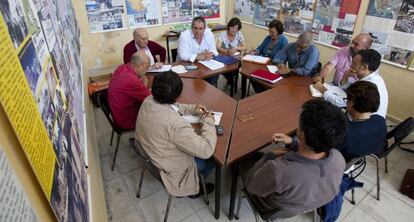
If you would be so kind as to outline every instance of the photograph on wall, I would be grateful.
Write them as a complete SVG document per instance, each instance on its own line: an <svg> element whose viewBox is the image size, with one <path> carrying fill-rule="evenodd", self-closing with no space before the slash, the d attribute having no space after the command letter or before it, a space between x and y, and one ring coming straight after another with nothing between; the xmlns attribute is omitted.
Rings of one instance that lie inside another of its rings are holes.
<svg viewBox="0 0 414 222"><path fill-rule="evenodd" d="M32 41L29 41L24 47L21 51L19 55L20 61L28 82L33 95L35 95L36 89L38 84L39 78L42 72L42 69L39 61L37 55L35 48Z"/></svg>
<svg viewBox="0 0 414 222"><path fill-rule="evenodd" d="M396 22L396 24L393 30L407 33L414 33L414 0L403 0L403 2L399 12L398 11L398 16Z"/></svg>
<svg viewBox="0 0 414 222"><path fill-rule="evenodd" d="M364 29L363 28L362 33L368 33L371 37L373 40L372 45L371 43L371 48L376 50L377 51L383 56L390 53L390 47L388 47L388 41L389 33L380 31L375 31Z"/></svg>
<svg viewBox="0 0 414 222"><path fill-rule="evenodd" d="M273 20L278 18L281 10L281 0L263 0L261 1L256 1L255 6L254 15L254 19L253 23L256 25L262 26L266 26Z"/></svg>
<svg viewBox="0 0 414 222"><path fill-rule="evenodd" d="M394 47L390 47L389 53L384 55L384 59L389 61L395 63L405 66L407 66L409 59L410 59L413 52L408 50Z"/></svg>
<svg viewBox="0 0 414 222"><path fill-rule="evenodd" d="M209 19L220 18L220 0L193 0L193 9L194 17L200 16L206 19Z"/></svg>
<svg viewBox="0 0 414 222"><path fill-rule="evenodd" d="M253 0L234 0L234 15L244 22L251 23L253 22L253 15L255 7L255 4L251 1Z"/></svg>
<svg viewBox="0 0 414 222"><path fill-rule="evenodd" d="M15 49L18 49L20 45L25 39L29 33L29 28L25 21L23 6L21 1L0 1L0 7L4 20L6 24Z"/></svg>
<svg viewBox="0 0 414 222"><path fill-rule="evenodd" d="M102 0L98 1L85 1L85 3L88 19L90 29L91 33L103 32L124 29L126 28L126 20L124 12L125 12L123 1L119 0Z"/></svg>
<svg viewBox="0 0 414 222"><path fill-rule="evenodd" d="M49 12L54 11L54 5L52 4L47 4L50 3L46 0L39 0L41 1L36 1L34 2L38 17L40 21L41 27L44 34L49 51L51 51L53 48L56 41L56 38L53 27L53 21L57 18L52 18L53 14Z"/></svg>
<svg viewBox="0 0 414 222"><path fill-rule="evenodd" d="M315 0L286 0L288 1L283 1L282 6L282 16L286 32L293 34L301 34L302 32L311 30L312 26L312 21L314 14L314 8Z"/></svg>
<svg viewBox="0 0 414 222"><path fill-rule="evenodd" d="M190 0L162 0L161 3L162 12L163 24L173 23L190 22L192 21L192 1Z"/></svg>
<svg viewBox="0 0 414 222"><path fill-rule="evenodd" d="M403 0L369 0L368 10L367 11L367 15L383 18L396 20L401 7L401 4Z"/></svg>
<svg viewBox="0 0 414 222"><path fill-rule="evenodd" d="M161 17L160 6L158 1L150 0L126 0L126 7L127 11L129 28L134 28L139 27L159 25L161 24Z"/></svg>

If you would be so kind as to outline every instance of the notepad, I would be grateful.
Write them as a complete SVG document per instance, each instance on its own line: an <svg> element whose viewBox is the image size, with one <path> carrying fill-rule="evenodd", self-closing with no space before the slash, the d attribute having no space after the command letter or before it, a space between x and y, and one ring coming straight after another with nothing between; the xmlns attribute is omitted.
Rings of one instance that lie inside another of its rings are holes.
<svg viewBox="0 0 414 222"><path fill-rule="evenodd" d="M170 71L172 67L172 65L163 65L162 67L158 69L154 68L149 68L147 72L154 73L163 72Z"/></svg>
<svg viewBox="0 0 414 222"><path fill-rule="evenodd" d="M238 60L232 56L220 55L216 56L215 55L214 60L215 60L227 65L230 65L238 62Z"/></svg>
<svg viewBox="0 0 414 222"><path fill-rule="evenodd" d="M259 69L251 73L251 76L255 78L257 78L263 80L267 82L274 83L278 81L283 79L283 77L279 74L275 74L268 71L263 70Z"/></svg>
<svg viewBox="0 0 414 222"><path fill-rule="evenodd" d="M196 123L200 123L200 115L182 115L183 118L186 123L194 124ZM223 112L213 112L213 116L215 120L215 125L219 125L221 120L221 118L223 114Z"/></svg>
<svg viewBox="0 0 414 222"><path fill-rule="evenodd" d="M278 67L275 65L267 65L267 69L270 70L268 71L275 74L278 70Z"/></svg>
<svg viewBox="0 0 414 222"><path fill-rule="evenodd" d="M212 70L216 70L222 68L226 67L225 66L224 64L213 59L208 60L200 61L198 62L202 64L203 64L203 65Z"/></svg>
<svg viewBox="0 0 414 222"><path fill-rule="evenodd" d="M323 84L327 91L331 92L336 95L342 98L346 98L346 92L341 88L337 86L332 85L325 83ZM313 84L310 85L310 90L312 97L322 97L323 95L322 93L315 88Z"/></svg>
<svg viewBox="0 0 414 222"><path fill-rule="evenodd" d="M242 59L242 61L251 62L259 64L268 64L270 62L270 58L256 55L245 55Z"/></svg>

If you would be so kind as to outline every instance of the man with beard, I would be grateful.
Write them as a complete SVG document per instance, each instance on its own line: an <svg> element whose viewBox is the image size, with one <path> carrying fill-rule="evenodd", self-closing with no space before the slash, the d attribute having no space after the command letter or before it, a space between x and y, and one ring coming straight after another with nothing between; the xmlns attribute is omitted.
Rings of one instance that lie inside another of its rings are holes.
<svg viewBox="0 0 414 222"><path fill-rule="evenodd" d="M340 81L341 81L345 73L349 68L352 63L352 59L359 51L369 49L371 45L372 41L371 36L367 33L361 33L353 39L349 47L344 47L338 50L335 55L328 63L324 65L320 72L317 76L313 77L313 81L316 82L320 81L330 73L334 69L336 70L334 75L333 82L334 85L340 85ZM353 82L357 79L353 78L350 78L349 81Z"/></svg>

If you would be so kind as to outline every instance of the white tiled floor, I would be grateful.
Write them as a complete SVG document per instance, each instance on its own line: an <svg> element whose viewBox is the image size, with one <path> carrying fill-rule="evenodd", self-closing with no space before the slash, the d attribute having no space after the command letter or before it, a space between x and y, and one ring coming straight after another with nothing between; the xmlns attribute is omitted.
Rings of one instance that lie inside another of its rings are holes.
<svg viewBox="0 0 414 222"><path fill-rule="evenodd" d="M105 193L108 211L108 221L124 222L162 221L168 199L168 195L162 187L153 177L146 172L140 199L134 197L138 186L138 180L143 164L141 159L129 148L128 139L131 135L123 135L114 171L110 170L115 145L109 147L110 133L110 127L101 110L95 109L95 116L100 157L103 176ZM399 193L399 187L405 172L409 168L414 168L414 155L398 148L389 155L389 174L384 174L384 163L381 161L381 201L376 201L376 178L375 163L373 159L369 159L367 167L358 180L364 183L364 187L356 190L356 206L345 199L339 221L349 222L356 221L372 222L389 221L414 221L414 201L406 196ZM169 221L199 222L215 221L213 214L214 210L214 193L209 195L210 205L206 205L201 198L195 200L186 198L174 199L170 210ZM228 221L229 192L230 188L231 174L227 168L222 174L221 218L217 221ZM240 213L240 222L255 221L254 216L248 203L244 199ZM312 215L308 214L282 220L287 222L306 221L312 221ZM219 89L223 88L224 79L220 76ZM206 181L214 182L214 172ZM346 199L350 200L350 191L346 195ZM414 139L414 135L410 135L411 140Z"/></svg>

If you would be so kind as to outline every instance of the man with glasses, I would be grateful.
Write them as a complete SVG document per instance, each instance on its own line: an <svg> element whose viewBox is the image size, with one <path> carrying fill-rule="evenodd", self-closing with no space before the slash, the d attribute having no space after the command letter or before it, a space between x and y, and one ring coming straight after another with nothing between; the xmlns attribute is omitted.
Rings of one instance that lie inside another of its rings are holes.
<svg viewBox="0 0 414 222"><path fill-rule="evenodd" d="M300 35L295 43L289 43L284 49L277 53L273 59L273 63L277 65L279 70L278 72L282 74L293 74L301 76L312 76L317 73L317 70L319 62L319 51L317 47L313 43L313 36L311 32L306 31ZM288 61L288 66L284 65Z"/></svg>
<svg viewBox="0 0 414 222"><path fill-rule="evenodd" d="M345 73L349 68L352 62L352 59L359 51L369 49L371 45L372 41L371 36L367 33L361 33L353 39L349 47L344 47L338 50L335 55L328 63L324 65L319 74L314 77L313 80L315 82L321 81L325 77L335 68L335 72L333 80L333 85L339 85ZM357 79L351 78L350 81L354 82Z"/></svg>

